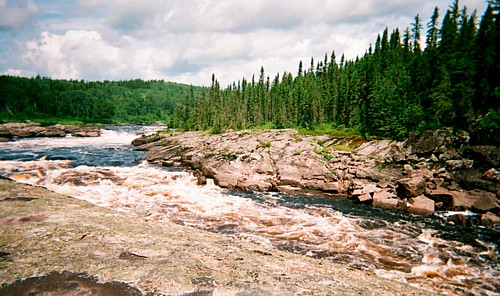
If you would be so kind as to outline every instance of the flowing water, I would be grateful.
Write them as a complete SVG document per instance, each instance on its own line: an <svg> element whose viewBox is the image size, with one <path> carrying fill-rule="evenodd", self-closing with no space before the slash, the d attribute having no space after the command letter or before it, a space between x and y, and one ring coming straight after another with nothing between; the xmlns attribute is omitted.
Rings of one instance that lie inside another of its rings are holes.
<svg viewBox="0 0 500 296"><path fill-rule="evenodd" d="M0 143L0 174L21 182L42 186L54 191L88 201L96 205L153 220L168 221L230 236L255 243L267 248L276 248L342 264L373 272L381 276L449 295L500 295L499 232L481 227L465 228L447 224L436 216L424 218L398 212L384 211L352 203L345 198L294 196L276 193L255 193L223 190L209 181L205 186L196 186L196 180L190 172L177 169L166 169L153 166L141 160L142 153L134 150L129 144L137 135L153 130L143 127L121 127L102 130L102 136L98 138L47 138L29 139Z"/></svg>

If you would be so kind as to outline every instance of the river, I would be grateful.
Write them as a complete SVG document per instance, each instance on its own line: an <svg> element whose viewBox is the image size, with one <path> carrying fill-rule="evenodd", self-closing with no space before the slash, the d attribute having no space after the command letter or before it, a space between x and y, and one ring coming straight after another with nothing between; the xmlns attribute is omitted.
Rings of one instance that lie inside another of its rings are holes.
<svg viewBox="0 0 500 296"><path fill-rule="evenodd" d="M447 295L500 295L499 232L479 226L468 228L448 224L436 215L424 218L400 212L381 210L353 203L345 198L337 198L275 193L256 193L224 190L214 185L210 179L205 186L196 186L196 179L189 171L156 167L142 160L143 153L135 150L129 143L141 134L153 132L156 127L149 126L103 127L101 136L97 138L36 138L0 143L0 174L21 182L36 185L104 207L152 220L168 221L217 233L256 243L266 248L276 248L369 271L381 276Z"/></svg>

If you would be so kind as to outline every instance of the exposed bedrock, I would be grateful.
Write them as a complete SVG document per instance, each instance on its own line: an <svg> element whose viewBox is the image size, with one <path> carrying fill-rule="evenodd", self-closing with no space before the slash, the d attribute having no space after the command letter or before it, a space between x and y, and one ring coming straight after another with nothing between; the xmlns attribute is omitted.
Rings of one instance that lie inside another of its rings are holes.
<svg viewBox="0 0 500 296"><path fill-rule="evenodd" d="M308 191L348 196L377 207L406 210L412 213L429 215L438 210L470 210L481 214L496 215L500 214L499 201L500 187L499 148L491 145L469 145L469 135L465 133L454 133L449 130L426 131L420 136L411 134L406 142L383 140L368 141L356 137L339 139L328 136L304 136L293 130L270 130L266 131L242 131L213 135L202 132L168 133L142 137L132 142L141 150L146 150L146 157L150 162L166 166L187 167L196 171L200 178L213 178L216 184L225 188L258 191L278 191L292 194ZM489 219L485 224L491 225L495 219Z"/></svg>

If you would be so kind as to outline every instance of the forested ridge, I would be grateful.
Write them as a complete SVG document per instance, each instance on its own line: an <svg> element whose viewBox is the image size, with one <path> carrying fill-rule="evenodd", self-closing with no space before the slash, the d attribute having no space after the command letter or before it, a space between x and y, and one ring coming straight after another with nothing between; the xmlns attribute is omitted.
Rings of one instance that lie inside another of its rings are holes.
<svg viewBox="0 0 500 296"><path fill-rule="evenodd" d="M424 24L418 14L407 29L385 29L363 55L349 61L342 54L339 59L333 51L318 62L313 59L307 64L299 63L297 73L284 72L272 78L266 75L263 66L257 77L246 78L222 88L213 74L211 87L198 87L159 81L145 81L141 80L92 82L71 80L55 80L43 77L26 78L0 75L0 121L36 120L49 124L68 120L85 123L142 123L162 121L173 127L189 130L209 130L215 133L230 130L261 127L276 128L333 129L346 130L369 137L403 138L410 132L420 132L427 129L449 127L459 130L470 130L480 127L500 128L500 0L491 1L481 18L455 0L443 15L436 7L430 19ZM422 36L424 25L426 35Z"/></svg>
<svg viewBox="0 0 500 296"><path fill-rule="evenodd" d="M466 7L460 7L459 1L454 1L440 22L440 12L436 6L431 18L426 24L425 48L420 42L424 24L418 14L409 27L403 30L396 28L391 32L386 28L364 55L353 60L346 60L343 55L338 62L335 53L326 54L323 60L315 62L313 58L307 67L300 62L296 75L286 72L271 79L262 67L258 78L244 79L222 88L214 75L210 89L197 95L190 93L183 104L178 106L173 117L173 124L187 130L203 130L210 129L214 132L263 126L279 128L300 127L309 129L322 127L351 129L366 136L402 138L409 132L418 132L427 129L447 127L464 130L480 127L500 127L500 0L491 1L482 17L478 18L475 11L470 15Z"/></svg>
<svg viewBox="0 0 500 296"><path fill-rule="evenodd" d="M112 82L108 81L101 82L69 80L57 80L38 76L31 78L8 76L0 76L0 122L32 120L45 124L64 123L149 123L159 121L168 122L176 106L186 97L189 92L198 93L200 88L186 85L155 80L145 81L137 79L133 80Z"/></svg>

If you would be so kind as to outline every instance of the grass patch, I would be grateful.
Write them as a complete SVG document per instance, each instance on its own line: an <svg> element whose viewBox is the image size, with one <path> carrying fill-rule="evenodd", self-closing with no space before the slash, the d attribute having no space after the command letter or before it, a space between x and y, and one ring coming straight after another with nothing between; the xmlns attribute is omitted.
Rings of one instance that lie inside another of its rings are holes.
<svg viewBox="0 0 500 296"><path fill-rule="evenodd" d="M265 143L263 142L259 143L256 147L256 149L263 148L270 148L271 146L271 142L269 141L265 142Z"/></svg>
<svg viewBox="0 0 500 296"><path fill-rule="evenodd" d="M331 124L321 124L323 125L316 126L309 128L302 128L298 129L299 134L304 135L328 135L334 138L360 137L361 135L360 131L356 128L347 128L343 126L338 126Z"/></svg>
<svg viewBox="0 0 500 296"><path fill-rule="evenodd" d="M333 149L337 151L341 151L352 152L354 151L354 149L348 146L344 145L337 145L333 146Z"/></svg>
<svg viewBox="0 0 500 296"><path fill-rule="evenodd" d="M293 153L292 156L297 156L301 155L301 152L299 151L297 151Z"/></svg>

